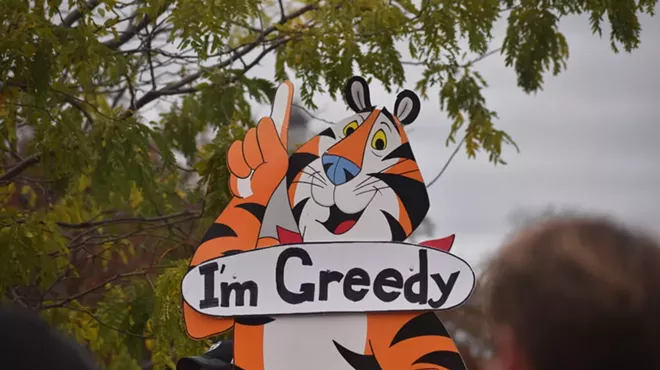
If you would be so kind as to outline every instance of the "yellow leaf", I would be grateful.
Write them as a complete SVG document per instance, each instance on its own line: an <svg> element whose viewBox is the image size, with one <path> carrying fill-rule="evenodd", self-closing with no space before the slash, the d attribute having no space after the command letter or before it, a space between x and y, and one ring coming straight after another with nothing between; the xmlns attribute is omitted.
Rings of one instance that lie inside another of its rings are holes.
<svg viewBox="0 0 660 370"><path fill-rule="evenodd" d="M136 208L137 206L143 202L143 198L141 190L137 187L135 183L132 183L132 186L130 196L130 201L131 207Z"/></svg>
<svg viewBox="0 0 660 370"><path fill-rule="evenodd" d="M83 175L78 178L78 191L81 192L91 185L91 178Z"/></svg>

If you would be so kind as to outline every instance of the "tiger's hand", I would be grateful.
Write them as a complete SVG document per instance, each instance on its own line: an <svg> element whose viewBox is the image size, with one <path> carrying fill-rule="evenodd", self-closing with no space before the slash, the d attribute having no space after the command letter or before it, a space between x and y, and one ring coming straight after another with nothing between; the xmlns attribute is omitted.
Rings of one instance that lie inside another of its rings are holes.
<svg viewBox="0 0 660 370"><path fill-rule="evenodd" d="M262 118L255 127L248 130L243 141L235 141L231 146L227 155L227 165L230 172L229 186L233 195L240 198L246 198L252 196L253 194L269 198L285 176L288 166L288 128L294 89L291 82L286 81L277 89L270 116Z"/></svg>

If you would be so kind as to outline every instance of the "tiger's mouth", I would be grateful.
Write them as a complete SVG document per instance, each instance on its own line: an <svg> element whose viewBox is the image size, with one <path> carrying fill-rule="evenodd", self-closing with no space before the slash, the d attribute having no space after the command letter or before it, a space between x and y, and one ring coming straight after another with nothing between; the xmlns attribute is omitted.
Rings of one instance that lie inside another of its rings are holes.
<svg viewBox="0 0 660 370"><path fill-rule="evenodd" d="M352 214L348 214L340 210L335 204L330 207L330 213L328 218L326 221L322 222L319 221L329 232L336 235L340 235L345 233L352 229L358 221L365 210L363 210Z"/></svg>

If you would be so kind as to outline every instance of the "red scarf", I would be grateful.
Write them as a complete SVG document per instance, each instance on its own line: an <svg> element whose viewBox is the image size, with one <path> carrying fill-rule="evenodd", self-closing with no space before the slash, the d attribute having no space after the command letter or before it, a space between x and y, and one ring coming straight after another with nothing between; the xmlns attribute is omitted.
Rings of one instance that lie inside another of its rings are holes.
<svg viewBox="0 0 660 370"><path fill-rule="evenodd" d="M278 239L281 245L290 244L298 244L303 243L302 237L299 233L288 230L281 227L277 226ZM429 240L419 243L419 245L426 246L431 248L449 252L453 244L456 235L451 235L445 238Z"/></svg>

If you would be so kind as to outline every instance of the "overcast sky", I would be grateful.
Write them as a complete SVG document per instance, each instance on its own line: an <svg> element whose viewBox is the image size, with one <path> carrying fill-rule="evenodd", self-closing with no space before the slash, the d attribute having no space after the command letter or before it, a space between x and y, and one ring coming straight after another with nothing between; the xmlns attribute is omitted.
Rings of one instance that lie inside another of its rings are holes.
<svg viewBox="0 0 660 370"><path fill-rule="evenodd" d="M526 95L516 85L515 72L505 67L503 57L498 54L479 62L478 67L490 85L485 93L489 106L499 113L498 126L508 132L521 148L520 155L510 148L504 153L508 166L492 166L485 155L471 160L462 151L454 160L441 179L431 187L431 210L429 215L437 226L433 236L440 237L455 233L457 237L454 252L476 265L497 247L513 226L512 216L518 209L540 211L549 206L609 214L621 220L660 234L660 144L660 66L660 43L656 40L660 30L660 18L644 17L641 47L632 54L614 54L610 47L608 33L601 39L591 34L587 18L571 17L562 21L561 28L569 42L570 54L567 70L557 77L547 76L544 90L536 95ZM425 177L429 182L441 168L453 149L443 146L451 122L440 111L437 94L429 94L430 99L422 103L422 111L410 134L413 147ZM314 114L336 121L347 113L343 104L320 95L316 102L320 109ZM372 87L372 102L393 105L395 94L388 94L375 83ZM255 74L266 77L272 76L272 60L262 62L263 68ZM406 74L411 86L420 78L420 70L411 67ZM498 47L504 34L504 23L500 23L494 33Z"/></svg>
<svg viewBox="0 0 660 370"><path fill-rule="evenodd" d="M499 113L498 127L507 131L519 145L521 153L507 147L504 157L509 165L496 167L489 163L485 155L470 160L462 150L441 178L430 188L431 208L429 215L436 226L433 237L457 236L453 251L475 266L497 247L513 226L512 217L517 210L540 211L550 206L607 214L660 235L660 144L660 66L660 43L656 37L660 32L660 18L644 17L641 47L631 54L614 54L610 47L608 29L602 39L591 34L587 17L569 17L562 21L561 28L570 45L569 68L557 77L547 75L544 90L535 95L526 95L517 87L514 71L505 67L503 57L496 53L476 65L490 84L485 93L489 107ZM429 181L439 172L453 149L443 146L451 124L439 107L437 89L429 93L430 100L422 102L422 111L410 134L412 145L425 178ZM319 108L314 114L329 120L338 120L349 114L343 102L321 95L314 100ZM393 106L396 93L388 94L375 82L371 87L373 104ZM249 74L272 79L274 58L268 56ZM493 48L501 46L506 23L501 22L495 27ZM410 89L420 77L421 70L411 67L406 71ZM161 101L154 104L146 116L153 116L170 106ZM256 115L268 115L270 108L264 106L255 110ZM314 127L320 131L325 124L317 123Z"/></svg>

